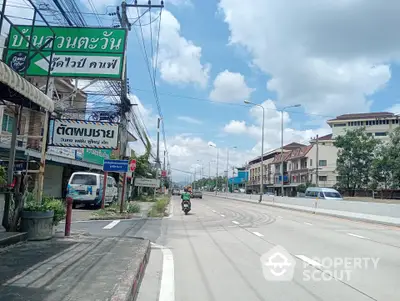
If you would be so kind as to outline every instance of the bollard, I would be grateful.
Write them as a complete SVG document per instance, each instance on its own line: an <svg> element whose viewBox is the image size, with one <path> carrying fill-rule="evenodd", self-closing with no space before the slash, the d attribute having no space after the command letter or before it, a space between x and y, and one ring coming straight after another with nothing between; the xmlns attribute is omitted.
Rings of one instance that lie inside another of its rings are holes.
<svg viewBox="0 0 400 301"><path fill-rule="evenodd" d="M66 199L67 205L66 215L65 228L65 236L70 236L71 222L72 216L72 212L73 200L71 197L67 197Z"/></svg>

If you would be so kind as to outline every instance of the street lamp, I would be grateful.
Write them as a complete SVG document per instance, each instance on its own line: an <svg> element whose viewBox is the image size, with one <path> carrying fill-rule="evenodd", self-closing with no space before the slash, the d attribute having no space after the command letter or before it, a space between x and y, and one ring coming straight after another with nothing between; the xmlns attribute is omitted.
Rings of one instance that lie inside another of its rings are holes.
<svg viewBox="0 0 400 301"><path fill-rule="evenodd" d="M228 194L229 182L229 149L230 149L228 146L227 151L227 173L226 188L226 195ZM234 146L230 148L235 149L238 147Z"/></svg>
<svg viewBox="0 0 400 301"><path fill-rule="evenodd" d="M217 195L218 181L218 163L219 155L219 151L216 145L214 144L210 144L212 143L208 144L211 147L216 148L217 152L217 156L216 161L217 159L216 165L217 163L216 170L216 187L215 192Z"/></svg>
<svg viewBox="0 0 400 301"><path fill-rule="evenodd" d="M283 198L284 194L284 182L283 167L284 163L283 158L283 119L284 111L289 108L299 107L302 105L300 104L294 104L296 105L287 106L282 108L281 113L281 160L280 173L282 178L281 181L281 195Z"/></svg>
<svg viewBox="0 0 400 301"><path fill-rule="evenodd" d="M262 110L262 129L261 133L262 137L261 144L261 170L260 193L260 198L259 202L263 201L262 200L263 192L263 165L264 141L264 128L265 114L265 110L263 106L259 104L254 103L247 100L244 100L244 103L260 107Z"/></svg>

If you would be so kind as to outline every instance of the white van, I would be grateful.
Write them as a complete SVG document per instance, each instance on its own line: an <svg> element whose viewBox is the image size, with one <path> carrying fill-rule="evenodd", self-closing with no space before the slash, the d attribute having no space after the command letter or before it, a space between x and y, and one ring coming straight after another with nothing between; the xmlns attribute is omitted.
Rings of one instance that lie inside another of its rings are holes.
<svg viewBox="0 0 400 301"><path fill-rule="evenodd" d="M310 198L315 198L331 200L343 200L342 196L341 195L337 190L330 188L308 187L310 188L307 188L305 193L305 197Z"/></svg>
<svg viewBox="0 0 400 301"><path fill-rule="evenodd" d="M99 206L101 205L101 198L102 198L104 175L88 172L76 172L71 175L68 183L67 192L67 197L72 197L73 201L73 207L75 208L77 204L81 204ZM108 175L107 180L107 184L105 198L105 203L111 203L117 201L118 197L118 193L117 184L114 178Z"/></svg>

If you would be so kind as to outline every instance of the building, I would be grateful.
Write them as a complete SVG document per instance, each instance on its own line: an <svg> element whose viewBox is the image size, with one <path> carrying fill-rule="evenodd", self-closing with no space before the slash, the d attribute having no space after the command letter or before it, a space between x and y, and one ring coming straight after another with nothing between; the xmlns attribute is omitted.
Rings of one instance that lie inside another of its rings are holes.
<svg viewBox="0 0 400 301"><path fill-rule="evenodd" d="M275 167L272 163L276 155L282 153L280 148L268 152L264 154L263 159L263 177L264 191L273 191L275 172ZM248 171L248 180L246 188L246 191L250 193L260 193L261 171L261 156L249 161L247 169ZM283 152L286 153L305 145L297 143L291 143L283 147Z"/></svg>
<svg viewBox="0 0 400 301"><path fill-rule="evenodd" d="M347 114L342 115L338 116L334 119L328 120L327 122L332 129L332 139L334 139L338 136L343 135L347 130L351 130L356 129L361 127L365 127L366 133L371 136L383 141L387 141L389 139L389 135L393 130L399 126L399 115L387 112L378 112L374 113L369 113Z"/></svg>
<svg viewBox="0 0 400 301"><path fill-rule="evenodd" d="M229 178L229 186L232 191L236 189L241 189L241 188L245 189L246 183L248 180L248 171L243 168L237 168L237 175L234 177Z"/></svg>
<svg viewBox="0 0 400 301"><path fill-rule="evenodd" d="M101 171L104 158L110 158L112 150L80 149L49 146L46 153L46 163L44 179L44 194L56 197L61 197L65 196L65 189L68 180L71 174L76 171L85 171L90 170ZM16 170L25 171L27 165L30 178L30 190L37 188L38 173L37 172L41 155L42 136L44 129L44 113L24 107L21 111L17 138L16 159ZM80 119L85 119L86 102L87 98L86 94L75 87L70 80L56 78L54 82L53 100L55 105L55 110L59 112L58 117ZM11 135L17 117L16 106L5 101L0 107L0 121L2 125L0 132L0 163L7 168L8 164L11 141ZM30 81L35 87L42 88L45 84L45 78L31 78ZM63 111L72 113L62 114Z"/></svg>

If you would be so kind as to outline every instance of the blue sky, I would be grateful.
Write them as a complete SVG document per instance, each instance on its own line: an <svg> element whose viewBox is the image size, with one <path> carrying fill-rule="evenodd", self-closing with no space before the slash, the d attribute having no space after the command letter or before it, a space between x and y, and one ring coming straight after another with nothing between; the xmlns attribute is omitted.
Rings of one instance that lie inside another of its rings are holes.
<svg viewBox="0 0 400 301"><path fill-rule="evenodd" d="M262 105L266 108L265 150L280 146L280 108L301 103L301 108L290 108L284 115L284 142L296 141L305 143L316 134L326 134L330 132L325 120L344 113L392 110L400 113L399 89L400 69L397 63L400 58L400 40L396 37L400 22L396 12L400 11L400 2L392 1L385 3L362 0L327 0L323 1L307 0L254 0L250 1L232 0L205 1L201 0L165 0L161 21L160 47L156 81L164 121L169 158L173 168L187 170L203 165L207 175L209 162L216 158L216 150L208 146L209 142L215 143L220 150L219 171L226 169L226 149L237 145L235 150L230 150L230 165L238 166L260 153L261 127L261 109L243 104L245 98ZM128 74L133 102L140 104L133 110L139 110L153 143L155 139L158 111L145 61L134 30L128 36ZM113 11L120 1L108 0L91 0L101 15ZM93 12L90 0L78 0L82 2L81 12ZM144 26L144 38L148 53L150 49L149 26ZM96 19L89 14L85 18L90 25L98 25ZM111 24L114 17L101 16L104 25ZM182 179L185 175L175 170L173 176ZM131 8L129 12L131 17L136 17L136 10ZM134 146L139 152L144 148L138 142ZM211 173L215 174L216 164L211 162ZM142 22L147 25L150 15L146 14ZM153 24L154 34L159 23L157 19ZM157 16L160 10L153 10L153 17ZM139 35L141 27L135 27Z"/></svg>

